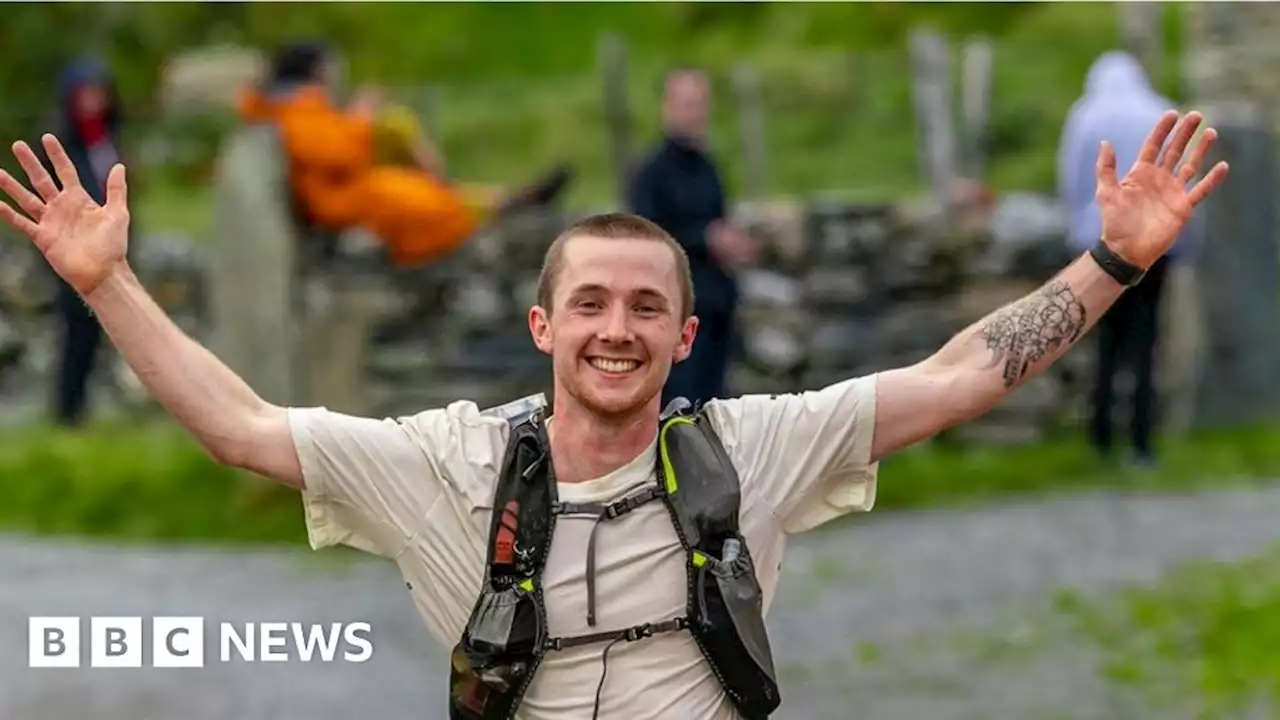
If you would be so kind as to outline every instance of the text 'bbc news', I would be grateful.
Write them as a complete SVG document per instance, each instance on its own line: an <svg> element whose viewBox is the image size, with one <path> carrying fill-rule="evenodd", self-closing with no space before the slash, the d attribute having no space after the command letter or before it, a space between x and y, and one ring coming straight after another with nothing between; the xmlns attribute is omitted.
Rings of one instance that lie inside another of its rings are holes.
<svg viewBox="0 0 1280 720"><path fill-rule="evenodd" d="M87 658L87 666L97 668L139 668L144 666L144 650L149 648L149 666L165 668L199 668L210 662L337 662L364 663L374 656L370 625L366 622L320 624L293 622L206 623L203 617L155 617L146 622L140 617L91 617L86 619L78 617L30 617L29 622L29 668L80 668ZM215 631L213 641L207 643L206 627Z"/></svg>

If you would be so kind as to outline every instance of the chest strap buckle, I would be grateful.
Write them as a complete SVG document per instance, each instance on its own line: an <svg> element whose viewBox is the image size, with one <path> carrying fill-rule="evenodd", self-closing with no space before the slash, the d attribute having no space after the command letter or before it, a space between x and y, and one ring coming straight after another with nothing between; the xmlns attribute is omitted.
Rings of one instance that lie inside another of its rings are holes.
<svg viewBox="0 0 1280 720"><path fill-rule="evenodd" d="M557 651L589 644L622 640L632 642L651 637L658 634L683 630L689 628L689 621L687 617L681 617L656 623L647 623L620 630L600 632L581 636L566 638L554 638L548 639L545 645L546 649Z"/></svg>

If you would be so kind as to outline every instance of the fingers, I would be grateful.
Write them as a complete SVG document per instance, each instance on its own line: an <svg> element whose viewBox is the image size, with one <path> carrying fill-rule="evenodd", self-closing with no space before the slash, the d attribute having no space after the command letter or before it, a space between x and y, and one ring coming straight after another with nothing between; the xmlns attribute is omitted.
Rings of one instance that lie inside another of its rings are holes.
<svg viewBox="0 0 1280 720"><path fill-rule="evenodd" d="M1168 147L1163 152L1159 151L1177 119L1177 112L1170 111L1166 113L1156 125L1147 139L1140 154L1139 162L1157 162L1164 169L1173 173L1176 169L1175 178L1184 186L1191 182L1207 158L1217 138L1216 130L1208 128L1185 162L1179 166L1183 154L1202 122L1202 115L1195 111L1188 113L1177 125L1177 131ZM1227 162L1219 162L1188 192L1188 200L1193 208L1211 195L1226 179L1229 169Z"/></svg>
<svg viewBox="0 0 1280 720"><path fill-rule="evenodd" d="M1193 208L1205 199L1224 182L1228 174L1229 168L1227 162L1218 162L1206 175L1189 193L1188 198Z"/></svg>
<svg viewBox="0 0 1280 720"><path fill-rule="evenodd" d="M1192 181L1199 171L1217 139L1217 133L1215 129L1209 128L1205 132L1186 161L1178 170L1176 178L1184 187Z"/></svg>
<svg viewBox="0 0 1280 720"><path fill-rule="evenodd" d="M50 202L60 192L43 165L36 156L33 150L24 142L14 143L12 150L20 165L38 194L46 202Z"/></svg>
<svg viewBox="0 0 1280 720"><path fill-rule="evenodd" d="M1167 148L1161 153L1161 164L1164 169L1173 172L1182 158L1184 152L1197 131L1203 118L1199 112L1193 111L1182 118L1176 129L1172 140Z"/></svg>
<svg viewBox="0 0 1280 720"><path fill-rule="evenodd" d="M127 185L125 175L125 165L117 163L112 168L109 173L106 184L106 208L117 208L128 211L127 193Z"/></svg>
<svg viewBox="0 0 1280 720"><path fill-rule="evenodd" d="M34 221L19 213L12 207L6 203L0 202L0 219L3 219L5 223L34 240L38 239L38 227Z"/></svg>
<svg viewBox="0 0 1280 720"><path fill-rule="evenodd" d="M41 137L43 145L51 161L60 183L64 189L69 190L80 186L78 175L74 165L57 139L51 134L46 134Z"/></svg>
<svg viewBox="0 0 1280 720"><path fill-rule="evenodd" d="M1096 166L1097 175L1096 180L1098 193L1104 192L1116 187L1118 183L1116 172L1116 157L1114 149L1108 141L1102 141Z"/></svg>
<svg viewBox="0 0 1280 720"><path fill-rule="evenodd" d="M1143 145L1138 158L1138 163L1155 163L1167 137L1177 122L1179 117L1176 111L1171 110L1166 112L1153 128Z"/></svg>
<svg viewBox="0 0 1280 720"><path fill-rule="evenodd" d="M26 214L36 221L40 220L44 211L44 202L7 172L0 168L0 190L13 199Z"/></svg>

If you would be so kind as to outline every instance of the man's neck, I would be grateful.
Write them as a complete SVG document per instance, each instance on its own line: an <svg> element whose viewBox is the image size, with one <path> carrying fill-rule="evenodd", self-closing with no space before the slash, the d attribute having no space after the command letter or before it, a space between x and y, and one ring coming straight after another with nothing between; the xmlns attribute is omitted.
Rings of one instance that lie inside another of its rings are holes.
<svg viewBox="0 0 1280 720"><path fill-rule="evenodd" d="M552 458L558 483L580 483L603 477L632 462L653 443L658 431L658 412L656 408L648 408L627 418L606 420L586 411L575 403L556 401L551 423L548 428Z"/></svg>
<svg viewBox="0 0 1280 720"><path fill-rule="evenodd" d="M679 148L687 152L703 152L705 148L705 142L704 138L689 135L669 130L666 134L666 140Z"/></svg>

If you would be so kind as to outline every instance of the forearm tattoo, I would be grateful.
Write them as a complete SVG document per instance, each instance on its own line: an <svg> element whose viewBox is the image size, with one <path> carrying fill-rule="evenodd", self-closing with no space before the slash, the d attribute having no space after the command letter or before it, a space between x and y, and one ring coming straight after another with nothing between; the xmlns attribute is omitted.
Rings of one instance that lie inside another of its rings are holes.
<svg viewBox="0 0 1280 720"><path fill-rule="evenodd" d="M1013 387L1040 360L1073 343L1081 336L1086 325L1086 309L1067 283L1054 280L1035 293L995 313L984 321L979 333L993 357L988 369L1004 362L1002 373L1005 387Z"/></svg>

